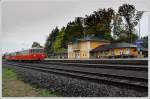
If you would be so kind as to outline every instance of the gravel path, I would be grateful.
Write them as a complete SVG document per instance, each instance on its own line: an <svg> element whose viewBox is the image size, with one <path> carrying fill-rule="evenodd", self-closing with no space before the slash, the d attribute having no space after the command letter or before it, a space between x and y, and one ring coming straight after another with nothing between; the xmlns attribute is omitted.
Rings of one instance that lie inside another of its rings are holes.
<svg viewBox="0 0 150 99"><path fill-rule="evenodd" d="M116 86L104 84L100 82L98 83L96 83L88 81L78 79L54 74L41 72L33 70L17 67L7 66L13 68L14 68L17 74L19 74L20 78L26 82L42 87L49 89L49 90L58 94L58 96L73 97L81 96L82 97L108 97L106 96L113 97L130 97L128 96L135 97L139 97L144 96L144 97L148 96L148 92L140 90L136 90L129 88L120 86Z"/></svg>

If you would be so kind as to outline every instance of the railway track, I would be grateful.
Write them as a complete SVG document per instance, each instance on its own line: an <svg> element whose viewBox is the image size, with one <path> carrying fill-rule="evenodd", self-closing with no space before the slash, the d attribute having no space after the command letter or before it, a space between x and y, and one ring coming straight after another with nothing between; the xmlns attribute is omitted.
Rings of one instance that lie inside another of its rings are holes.
<svg viewBox="0 0 150 99"><path fill-rule="evenodd" d="M11 62L4 62L3 65L17 66L18 67L32 69L40 71L54 73L68 76L75 77L82 79L85 79L98 82L102 81L105 82L116 84L126 85L132 87L148 89L148 77L147 66L126 65L120 65L102 64L92 64L74 63L66 63L58 62L60 63L52 62L34 63L29 63Z"/></svg>
<svg viewBox="0 0 150 99"><path fill-rule="evenodd" d="M94 68L98 68L113 69L118 69L122 70L120 69L125 70L135 70L138 71L136 70L143 71L148 71L148 66L143 65L137 66L139 65L126 65L112 64L99 64L85 63L70 63L56 62L43 62L43 64L50 64L57 65L70 66L83 67Z"/></svg>
<svg viewBox="0 0 150 99"><path fill-rule="evenodd" d="M148 65L148 59L45 59L44 62L56 62L71 63L82 63L97 64L117 64L122 65L120 64L125 65Z"/></svg>

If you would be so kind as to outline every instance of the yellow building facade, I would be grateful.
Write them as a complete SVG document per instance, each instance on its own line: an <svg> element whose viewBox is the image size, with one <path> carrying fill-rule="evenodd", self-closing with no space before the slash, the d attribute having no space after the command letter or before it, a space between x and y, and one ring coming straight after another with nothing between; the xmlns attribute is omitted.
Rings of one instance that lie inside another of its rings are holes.
<svg viewBox="0 0 150 99"><path fill-rule="evenodd" d="M137 54L136 48L115 48L113 49L108 49L110 50L95 52L94 54L90 54L92 55L92 58L105 58L118 57L123 57L128 56L133 57L137 57L138 53Z"/></svg>
<svg viewBox="0 0 150 99"><path fill-rule="evenodd" d="M92 58L110 58L114 57L118 58L125 57L137 57L139 55L137 50L137 46L132 44L126 43L110 43L112 44L107 44L102 46L98 46L98 47L92 50L91 51L90 53ZM140 52L140 57L144 57L145 56L141 53Z"/></svg>
<svg viewBox="0 0 150 99"><path fill-rule="evenodd" d="M105 40L87 40L81 39L76 42L74 43L69 43L68 46L68 58L71 59L86 59L90 58L90 51L95 48L101 45L107 44L111 43L109 41Z"/></svg>

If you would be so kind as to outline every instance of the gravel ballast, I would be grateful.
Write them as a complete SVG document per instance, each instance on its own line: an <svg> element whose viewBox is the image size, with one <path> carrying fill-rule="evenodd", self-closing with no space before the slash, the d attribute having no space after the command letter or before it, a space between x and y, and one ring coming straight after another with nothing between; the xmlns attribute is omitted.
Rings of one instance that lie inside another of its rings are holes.
<svg viewBox="0 0 150 99"><path fill-rule="evenodd" d="M56 96L69 97L146 97L148 96L148 92L146 91L130 89L130 88L120 86L116 86L105 84L100 82L98 83L85 80L83 80L75 78L65 76L57 74L42 72L41 72L34 70L19 67L9 66L2 66L5 67L13 68L18 75L18 77L24 81L37 86L46 88L52 92L53 92L59 95Z"/></svg>

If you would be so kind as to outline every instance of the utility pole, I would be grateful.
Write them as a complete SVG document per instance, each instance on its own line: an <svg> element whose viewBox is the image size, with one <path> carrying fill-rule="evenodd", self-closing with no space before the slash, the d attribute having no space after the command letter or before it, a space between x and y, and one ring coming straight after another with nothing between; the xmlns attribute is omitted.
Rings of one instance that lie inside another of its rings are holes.
<svg viewBox="0 0 150 99"><path fill-rule="evenodd" d="M139 36L138 40L140 40L140 33L141 35L140 30L140 23L141 25L140 20L139 18ZM147 12L149 11L141 11L142 13ZM141 18L142 18L142 17L141 16Z"/></svg>
<svg viewBox="0 0 150 99"><path fill-rule="evenodd" d="M137 45L138 57L141 57L141 43L144 41L141 41L141 38L140 35L141 37L140 33L141 35L140 31L141 33L140 28L140 23L141 25L140 20L139 18L139 33L138 37L139 35L137 42L136 43ZM141 11L142 15L144 12L149 12L147 11ZM141 17L142 19L142 16Z"/></svg>
<svg viewBox="0 0 150 99"><path fill-rule="evenodd" d="M139 21L139 41L140 39L140 19Z"/></svg>

